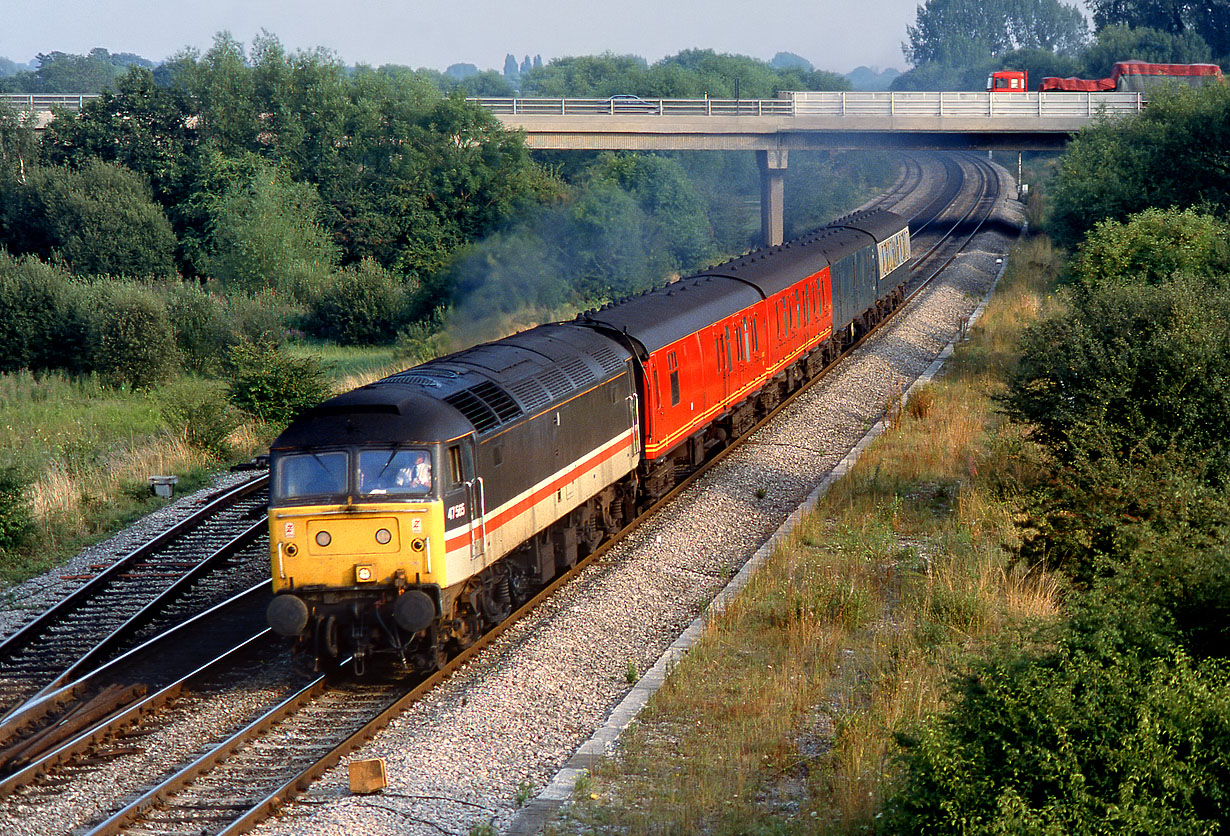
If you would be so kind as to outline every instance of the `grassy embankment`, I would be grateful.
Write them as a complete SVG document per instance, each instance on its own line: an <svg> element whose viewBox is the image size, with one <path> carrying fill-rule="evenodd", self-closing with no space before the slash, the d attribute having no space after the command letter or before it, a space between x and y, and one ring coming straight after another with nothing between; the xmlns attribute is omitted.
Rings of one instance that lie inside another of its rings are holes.
<svg viewBox="0 0 1230 836"><path fill-rule="evenodd" d="M1016 640L1019 626L1057 615L1057 584L1010 566L1015 501L1034 476L1019 428L1005 425L992 402L1015 358L1016 339L1022 327L1050 305L1056 258L1045 238L1019 244L993 302L937 380L917 393L889 432L867 451L850 476L834 487L675 669L632 729L624 735L619 755L579 783L571 813L554 827L558 832L799 834L864 832L873 829L881 800L893 777L894 730L937 710L954 667L992 642Z"/></svg>
<svg viewBox="0 0 1230 836"><path fill-rule="evenodd" d="M0 583L12 584L53 567L82 548L166 502L150 495L147 476L168 473L179 476L179 494L204 486L215 473L266 450L273 430L257 421L243 419L227 439L226 450L221 456L191 444L185 433L173 431L168 410L177 389L187 386L226 388L222 380L181 379L147 391L134 392L102 386L96 378L74 378L61 374L34 375L23 372L0 375L0 446L31 475L29 503L35 523L34 545L18 554L0 554ZM293 354L313 354L326 363L335 391L345 391L403 366L392 348L344 348L301 344L288 347Z"/></svg>

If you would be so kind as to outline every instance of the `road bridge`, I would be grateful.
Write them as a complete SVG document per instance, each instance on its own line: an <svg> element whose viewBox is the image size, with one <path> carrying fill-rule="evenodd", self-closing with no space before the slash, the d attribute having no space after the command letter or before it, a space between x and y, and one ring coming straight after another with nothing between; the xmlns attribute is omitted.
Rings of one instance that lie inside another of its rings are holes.
<svg viewBox="0 0 1230 836"><path fill-rule="evenodd" d="M740 150L757 152L762 176L762 229L766 244L780 243L783 230L783 178L791 151L881 148L945 150L1059 150L1076 132L1100 119L1140 112L1147 103L1140 92L1095 92L998 93L960 92L784 92L775 99L644 99L628 96L605 98L477 98L469 100L493 113L506 127L523 131L530 148L542 150L612 150L655 151ZM0 96L44 127L56 107L78 110L91 96Z"/></svg>
<svg viewBox="0 0 1230 836"><path fill-rule="evenodd" d="M943 150L1059 150L1076 132L1100 119L1139 112L1147 103L1138 92L1073 93L887 92L782 92L777 99L645 99L623 96L608 98L476 98L469 100L492 112L506 127L524 131L529 147L542 150L616 150L649 151L742 150L756 152L761 172L762 238L767 245L781 243L784 232L784 175L791 151L881 148Z"/></svg>

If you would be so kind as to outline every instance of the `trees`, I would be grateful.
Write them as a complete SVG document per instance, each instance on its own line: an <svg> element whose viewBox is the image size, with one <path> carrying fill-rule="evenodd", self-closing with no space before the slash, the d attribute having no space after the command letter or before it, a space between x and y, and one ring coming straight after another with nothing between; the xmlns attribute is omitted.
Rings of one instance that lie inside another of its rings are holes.
<svg viewBox="0 0 1230 836"><path fill-rule="evenodd" d="M1186 0L1088 0L1087 4L1092 13L1094 22L1099 31L1109 27L1118 26L1159 30L1177 36L1197 36L1210 47L1213 55L1220 57L1230 56L1230 3L1220 0L1204 3L1193 3Z"/></svg>
<svg viewBox="0 0 1230 836"><path fill-rule="evenodd" d="M1104 78L1109 76L1116 62L1131 59L1162 63L1201 63L1210 61L1212 57L1210 49L1201 37L1193 32L1173 33L1149 27L1132 28L1117 24L1104 27L1099 30L1093 43L1089 45L1081 55L1082 72L1086 77Z"/></svg>
<svg viewBox="0 0 1230 836"><path fill-rule="evenodd" d="M99 93L108 88L131 67L152 68L154 63L131 53L111 54L103 48L96 48L87 55L76 55L56 51L49 54L38 54L33 71L20 72L0 78L0 92L47 94L70 93Z"/></svg>
<svg viewBox="0 0 1230 836"><path fill-rule="evenodd" d="M194 265L199 273L220 279L228 288L250 292L268 289L291 293L294 275L311 265L333 266L339 257L336 248L320 222L323 206L313 185L292 181L283 171L252 154L233 159L215 153L206 167L209 186L202 195L202 215L207 219L204 238L191 240Z"/></svg>
<svg viewBox="0 0 1230 836"><path fill-rule="evenodd" d="M957 66L1019 48L1040 48L1067 55L1074 54L1086 41L1086 22L1077 7L1062 4L1059 0L929 0L917 10L915 25L907 27L908 44L902 45L906 60L915 65L934 63Z"/></svg>
<svg viewBox="0 0 1230 836"><path fill-rule="evenodd" d="M152 199L148 186L139 175L117 164L92 159L79 170L66 166L43 166L28 173L25 181L10 185L9 198L0 210L6 243L14 252L58 260L79 275L107 274L140 277L170 275L174 270L175 235L160 206Z"/></svg>
<svg viewBox="0 0 1230 836"><path fill-rule="evenodd" d="M1208 210L1223 211L1230 208L1230 171L1225 162L1225 149L1230 146L1230 85L1212 85L1194 90L1158 91L1150 96L1150 107L1139 116L1100 123L1081 132L1069 145L1060 161L1052 193L1052 208L1046 223L1048 231L1061 246L1074 247L1094 224L1105 219L1122 220L1151 206L1172 207L1200 206Z"/></svg>

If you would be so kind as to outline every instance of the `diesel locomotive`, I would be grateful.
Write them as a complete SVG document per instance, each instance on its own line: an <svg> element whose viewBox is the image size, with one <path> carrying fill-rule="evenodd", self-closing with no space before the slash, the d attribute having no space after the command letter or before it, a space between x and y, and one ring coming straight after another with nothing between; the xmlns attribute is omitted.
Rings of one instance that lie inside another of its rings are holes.
<svg viewBox="0 0 1230 836"><path fill-rule="evenodd" d="M360 671L377 656L428 670L471 642L672 488L677 473L728 444L903 302L911 252L908 226L901 217L883 210L851 214L801 238L747 255L615 304L433 360L324 402L292 423L271 445L269 526L274 597L267 611L268 624L321 666L348 655Z"/></svg>

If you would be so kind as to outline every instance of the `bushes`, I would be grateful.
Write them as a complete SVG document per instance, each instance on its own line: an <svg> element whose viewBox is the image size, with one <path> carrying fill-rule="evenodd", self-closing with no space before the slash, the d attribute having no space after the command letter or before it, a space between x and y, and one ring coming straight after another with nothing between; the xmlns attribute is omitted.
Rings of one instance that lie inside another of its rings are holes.
<svg viewBox="0 0 1230 836"><path fill-rule="evenodd" d="M35 370L76 367L80 360L79 354L85 329L83 307L80 303L80 288L65 274L32 258L15 259L0 249L0 371L13 371L24 368Z"/></svg>
<svg viewBox="0 0 1230 836"><path fill-rule="evenodd" d="M278 349L276 344L268 341L254 342L244 338L232 350L230 356L231 373L228 388L228 396L234 405L253 416L276 425L287 425L299 414L316 405L330 395L330 388L324 374L324 366L314 358L293 358Z"/></svg>
<svg viewBox="0 0 1230 836"><path fill-rule="evenodd" d="M62 263L76 275L168 276L174 273L173 255L178 241L160 206L153 199L142 177L120 165L94 160L77 170L66 167L35 168L23 184L11 187L0 224L8 237L7 245L16 252L27 253Z"/></svg>
<svg viewBox="0 0 1230 836"><path fill-rule="evenodd" d="M169 426L193 446L223 459L230 451L227 439L239 424L239 417L227 399L223 383L193 378L185 378L163 388L160 392L162 416Z"/></svg>
<svg viewBox="0 0 1230 836"><path fill-rule="evenodd" d="M0 554L15 551L28 543L33 527L33 522L26 492L29 486L29 479L24 470L17 465L0 465Z"/></svg>
<svg viewBox="0 0 1230 836"><path fill-rule="evenodd" d="M386 344L393 341L406 316L408 293L395 276L371 259L364 259L361 264L338 273L312 296L304 328L316 336L349 345L362 344Z"/></svg>
<svg viewBox="0 0 1230 836"><path fill-rule="evenodd" d="M176 342L184 368L200 373L219 371L224 357L237 338L225 304L219 297L204 291L194 284L181 284L173 287L167 294L167 314L174 330Z"/></svg>
<svg viewBox="0 0 1230 836"><path fill-rule="evenodd" d="M926 833L1001 834L1209 833L1219 830L1230 795L1230 673L1222 662L1193 663L1182 651L1157 658L1138 658L1130 651L1107 654L1071 641L1040 657L1005 652L980 665L963 681L954 708L904 741L907 780L889 802L882 832L897 834ZM1113 640L1113 624L1097 636L1100 640Z"/></svg>
<svg viewBox="0 0 1230 836"><path fill-rule="evenodd" d="M169 378L178 367L178 355L174 333L164 303L151 292L133 285L93 286L89 295L91 304L87 319L87 343L86 352L89 370L97 372L104 381L111 385L124 385L134 388L146 388Z"/></svg>
<svg viewBox="0 0 1230 836"><path fill-rule="evenodd" d="M1197 280L1181 279L1158 286L1101 286L1072 294L1070 310L1030 327L1023 341L1023 355L1005 400L1008 414L1032 424L1034 436L1064 464L1107 455L1118 458L1167 452L1192 462L1208 461L1210 478L1230 480L1230 292Z"/></svg>
<svg viewBox="0 0 1230 836"><path fill-rule="evenodd" d="M1150 208L1123 221L1108 220L1097 224L1079 247L1072 269L1074 281L1089 288L1105 284L1160 284L1170 280L1176 274L1213 278L1230 274L1230 225L1212 216L1191 210L1164 210Z"/></svg>

